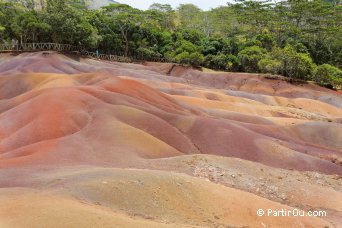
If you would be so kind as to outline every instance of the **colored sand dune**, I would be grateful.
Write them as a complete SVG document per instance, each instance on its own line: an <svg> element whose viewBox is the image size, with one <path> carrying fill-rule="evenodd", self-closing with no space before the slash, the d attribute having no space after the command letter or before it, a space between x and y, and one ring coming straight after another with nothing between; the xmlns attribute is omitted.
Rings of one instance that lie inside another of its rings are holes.
<svg viewBox="0 0 342 228"><path fill-rule="evenodd" d="M228 227L330 227L342 225L342 165L342 97L340 93L311 84L294 85L277 79L271 80L254 74L203 72L189 68L157 63L133 64L99 61L62 55L50 52L16 54L0 54L0 227ZM318 209L327 211L327 217L316 218L310 217L258 217L255 212L260 208L286 209L297 208L304 210Z"/></svg>

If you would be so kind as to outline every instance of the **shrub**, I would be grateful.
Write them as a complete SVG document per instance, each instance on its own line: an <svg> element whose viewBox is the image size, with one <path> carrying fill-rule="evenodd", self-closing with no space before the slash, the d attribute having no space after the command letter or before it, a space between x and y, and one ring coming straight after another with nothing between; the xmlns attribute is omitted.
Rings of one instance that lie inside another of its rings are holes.
<svg viewBox="0 0 342 228"><path fill-rule="evenodd" d="M208 68L219 70L232 70L237 71L239 67L239 62L237 57L233 55L217 54L219 55L207 55L205 59L205 66L210 67Z"/></svg>
<svg viewBox="0 0 342 228"><path fill-rule="evenodd" d="M283 60L283 68L288 76L291 78L306 80L310 79L310 77L315 66L312 60L309 55L301 53L297 53L293 55L291 54L285 54Z"/></svg>
<svg viewBox="0 0 342 228"><path fill-rule="evenodd" d="M205 66L209 68L216 69L213 67L215 62L214 63L214 59L215 55L211 54L209 54L205 56L204 62L204 66Z"/></svg>
<svg viewBox="0 0 342 228"><path fill-rule="evenodd" d="M257 46L250 46L252 47L247 47L241 51L239 52L238 57L244 71L249 72L259 72L258 63L261 59L262 58L265 51L261 48Z"/></svg>
<svg viewBox="0 0 342 228"><path fill-rule="evenodd" d="M336 77L334 76L332 77L331 78L331 83L333 87L333 88L338 89L342 89L342 79L341 75L340 77Z"/></svg>
<svg viewBox="0 0 342 228"><path fill-rule="evenodd" d="M189 62L189 54L190 56L189 52L185 51L175 56L175 59L177 63L184 64L188 64Z"/></svg>
<svg viewBox="0 0 342 228"><path fill-rule="evenodd" d="M261 72L265 73L278 74L281 72L282 68L282 62L278 60L274 59L266 58L265 59L261 59L258 64L258 66Z"/></svg>
<svg viewBox="0 0 342 228"><path fill-rule="evenodd" d="M195 67L199 67L203 62L204 60L204 56L199 52L201 52L201 48L188 41L184 40L181 40L175 43L176 48L175 51L168 52L165 56L169 57L170 58L174 58L177 63L184 64L189 64Z"/></svg>
<svg viewBox="0 0 342 228"><path fill-rule="evenodd" d="M240 63L238 58L235 56L231 54L227 55L226 54L227 66L227 70L236 71L238 71L240 67Z"/></svg>
<svg viewBox="0 0 342 228"><path fill-rule="evenodd" d="M179 42L178 41L176 45L178 46L175 51L175 52L177 55L183 52L187 52L190 53L195 52L197 51L197 47L192 43L188 41L184 40L183 40Z"/></svg>
<svg viewBox="0 0 342 228"><path fill-rule="evenodd" d="M160 54L155 52L153 49L149 48L139 47L136 52L137 52L139 58L146 59L151 59L155 57L160 56Z"/></svg>
<svg viewBox="0 0 342 228"><path fill-rule="evenodd" d="M311 58L308 54L304 53L300 53L296 51L294 47L288 44L284 49L276 48L270 53L270 59L281 62L281 67L279 73L292 79L296 79L305 80L310 79L313 71L316 67ZM272 68L276 67L277 63L273 61L272 66L268 66ZM260 63L262 67L267 67L266 62Z"/></svg>
<svg viewBox="0 0 342 228"><path fill-rule="evenodd" d="M198 52L190 53L186 51L183 52L179 54L175 57L176 62L180 63L181 64L189 64L194 67L198 67L202 64L204 60L204 56L200 53Z"/></svg>
<svg viewBox="0 0 342 228"><path fill-rule="evenodd" d="M217 55L210 55L206 56L205 61L206 66L212 69L221 70L226 70L227 65L226 56L223 54L219 54Z"/></svg>
<svg viewBox="0 0 342 228"><path fill-rule="evenodd" d="M324 64L319 66L318 66L314 73L313 78L314 81L323 86L327 86L329 87L330 85L334 87L335 88L341 88L342 76L342 71L338 68L335 67L328 64Z"/></svg>
<svg viewBox="0 0 342 228"><path fill-rule="evenodd" d="M197 52L193 52L195 53L191 53L189 56L189 64L193 66L193 67L197 67L201 66L204 61L204 57L201 53Z"/></svg>

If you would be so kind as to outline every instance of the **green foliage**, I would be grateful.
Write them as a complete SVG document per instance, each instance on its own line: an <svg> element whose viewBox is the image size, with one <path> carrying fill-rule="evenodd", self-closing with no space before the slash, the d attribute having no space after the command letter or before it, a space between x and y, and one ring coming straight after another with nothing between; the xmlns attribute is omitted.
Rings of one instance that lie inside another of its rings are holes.
<svg viewBox="0 0 342 228"><path fill-rule="evenodd" d="M286 43L288 44L286 45L292 46L292 47L296 52L301 53L309 54L307 47L302 43L296 40L292 39L288 39Z"/></svg>
<svg viewBox="0 0 342 228"><path fill-rule="evenodd" d="M240 24L244 25L244 32L250 36L254 36L262 33L264 29L269 27L274 18L274 15L271 9L273 6L270 0L257 1L245 0L236 0L236 4L232 5L232 9L234 10L236 17Z"/></svg>
<svg viewBox="0 0 342 228"><path fill-rule="evenodd" d="M204 60L204 57L201 53L197 52L193 52L195 53L191 53L189 56L189 64L195 67L200 67L202 64Z"/></svg>
<svg viewBox="0 0 342 228"><path fill-rule="evenodd" d="M292 46L288 45L280 52L280 56L278 56L282 62L283 74L292 78L306 80L310 79L312 72L315 67L315 65L309 55L304 53L298 53Z"/></svg>
<svg viewBox="0 0 342 228"><path fill-rule="evenodd" d="M226 59L228 63L227 64L227 70L232 71L237 71L239 70L241 65L238 58L235 56L231 54L227 54L229 55L226 55Z"/></svg>
<svg viewBox="0 0 342 228"><path fill-rule="evenodd" d="M278 74L281 72L282 72L282 62L279 60L272 59L268 58L263 58L265 59L261 59L258 63L258 66L261 72L265 73Z"/></svg>
<svg viewBox="0 0 342 228"><path fill-rule="evenodd" d="M178 46L175 51L175 54L179 54L183 52L186 52L191 53L196 52L198 51L198 47L197 47L192 43L188 41L184 40L179 41L176 45Z"/></svg>
<svg viewBox="0 0 342 228"><path fill-rule="evenodd" d="M236 0L232 3L205 12L193 4L181 4L177 9L173 9L170 5L155 3L147 10L143 11L124 4L114 4L98 9L86 9L87 0L9 0L0 2L0 42L11 43L13 38L22 43L29 42L53 42L77 45L90 50L98 49L101 53L131 56L141 59L146 60L164 57L181 64L188 64L196 67L203 66L219 70L272 73L303 80L313 79L323 85L332 84L336 89L341 82L340 75L332 72L342 67L342 7L334 0L305 0L301 1L289 0L280 1L264 0ZM316 64L321 65L315 70Z"/></svg>
<svg viewBox="0 0 342 228"><path fill-rule="evenodd" d="M191 65L195 67L199 67L203 62L204 61L204 57L201 53L202 48L198 46L195 45L189 41L185 40L180 40L175 43L174 48L170 48L175 51L169 51L166 56L169 58L174 59L178 63Z"/></svg>
<svg viewBox="0 0 342 228"><path fill-rule="evenodd" d="M275 45L275 40L273 36L269 33L265 32L267 33L258 34L255 38L256 40L260 42L261 47L267 50L267 51L271 51Z"/></svg>
<svg viewBox="0 0 342 228"><path fill-rule="evenodd" d="M75 45L79 45L92 48L96 46L100 38L97 33L97 29L95 28L88 22L86 17L80 12L73 8L69 7L65 7L63 13L59 13L55 10L53 13L45 14L47 22L51 27L51 38L52 42L63 43L67 43ZM69 34L62 36L60 34Z"/></svg>
<svg viewBox="0 0 342 228"><path fill-rule="evenodd" d="M208 23L210 27L212 30L210 34L211 35L219 36L223 38L226 38L231 37L236 35L242 30L241 26L239 26L236 16L234 15L234 11L232 7L224 6L220 6L220 7L210 10L208 16L203 18L208 22Z"/></svg>
<svg viewBox="0 0 342 228"><path fill-rule="evenodd" d="M181 40L185 40L195 44L199 44L203 36L198 30L194 29L178 29L173 35L173 37L174 41Z"/></svg>
<svg viewBox="0 0 342 228"><path fill-rule="evenodd" d="M196 6L192 4L181 4L178 8L178 13L180 20L181 27L188 29L198 29L201 23L201 13L202 11Z"/></svg>
<svg viewBox="0 0 342 228"><path fill-rule="evenodd" d="M138 58L143 59L149 60L157 57L161 57L161 55L152 48L139 47L136 52L137 52Z"/></svg>
<svg viewBox="0 0 342 228"><path fill-rule="evenodd" d="M341 89L342 85L342 71L339 69L335 67L328 64L324 64L319 66L318 66L315 71L313 76L313 80L319 84L323 86L327 86L327 87L331 86L337 89Z"/></svg>
<svg viewBox="0 0 342 228"><path fill-rule="evenodd" d="M262 57L265 52L266 51L258 46L249 46L251 47L246 47L246 48L239 52L238 57L244 71L249 72L257 72L259 71L258 64Z"/></svg>
<svg viewBox="0 0 342 228"><path fill-rule="evenodd" d="M194 67L198 67L202 64L204 60L204 56L201 53L197 52L190 53L186 51L183 51L175 56L175 59L177 63L183 64L190 65Z"/></svg>
<svg viewBox="0 0 342 228"><path fill-rule="evenodd" d="M124 56L128 56L129 52L130 44L135 32L141 24L143 20L143 16L140 10L136 9L124 4L111 4L111 5L104 7L105 11L105 15L107 16L107 22L115 24L118 27L116 28L120 33L122 38L125 45L124 52Z"/></svg>
<svg viewBox="0 0 342 228"><path fill-rule="evenodd" d="M291 45L287 45L284 49L276 48L271 52L267 54L264 58L259 61L258 64L260 70L265 73L280 74L287 76L294 79L309 80L315 68L315 64L313 62L311 58L308 54L304 53L297 52L295 48Z"/></svg>
<svg viewBox="0 0 342 228"><path fill-rule="evenodd" d="M239 67L239 61L237 57L233 55L229 54L227 55L220 53L222 54L214 55L210 54L205 57L205 66L209 68L219 70L234 71L238 71Z"/></svg>
<svg viewBox="0 0 342 228"><path fill-rule="evenodd" d="M163 4L155 3L151 5L149 9L150 10L157 13L157 19L154 17L160 24L163 29L174 30L175 30L176 26L174 19L176 15L175 11L172 8L169 4Z"/></svg>
<svg viewBox="0 0 342 228"><path fill-rule="evenodd" d="M332 78L331 76L331 83L333 88L341 90L342 88L342 77L337 77L333 76Z"/></svg>

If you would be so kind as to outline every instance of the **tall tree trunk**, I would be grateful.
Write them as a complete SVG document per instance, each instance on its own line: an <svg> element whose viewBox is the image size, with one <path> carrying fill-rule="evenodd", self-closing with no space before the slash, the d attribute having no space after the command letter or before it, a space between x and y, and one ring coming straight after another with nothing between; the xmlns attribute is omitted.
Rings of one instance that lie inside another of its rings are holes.
<svg viewBox="0 0 342 228"><path fill-rule="evenodd" d="M128 31L126 30L123 29L125 28L121 28L121 33L124 39L125 45L125 49L124 54L126 58L128 56L129 46L128 35Z"/></svg>
<svg viewBox="0 0 342 228"><path fill-rule="evenodd" d="M44 0L40 0L40 5L42 10L44 10L45 6L44 4Z"/></svg>
<svg viewBox="0 0 342 228"><path fill-rule="evenodd" d="M128 52L129 48L128 40L126 38L125 43L125 57L127 57L128 56Z"/></svg>

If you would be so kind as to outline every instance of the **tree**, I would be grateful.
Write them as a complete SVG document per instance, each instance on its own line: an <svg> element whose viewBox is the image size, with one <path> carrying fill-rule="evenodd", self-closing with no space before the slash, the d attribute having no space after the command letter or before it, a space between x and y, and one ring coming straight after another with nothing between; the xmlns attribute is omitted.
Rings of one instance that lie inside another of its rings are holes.
<svg viewBox="0 0 342 228"><path fill-rule="evenodd" d="M176 21L175 23L176 14L175 12L169 4L165 4L153 3L149 8L149 10L156 12L158 12L160 16L159 21L160 19L159 23L160 23L162 28L167 29L173 31L176 29Z"/></svg>
<svg viewBox="0 0 342 228"><path fill-rule="evenodd" d="M280 74L293 79L309 80L313 78L321 84L328 83L337 85L341 82L341 78L336 76L321 76L333 71L325 63L337 69L342 69L342 11L342 7L334 0L236 0L232 3L205 12L192 4L182 4L175 10L168 4L153 3L148 10L143 11L124 4L113 4L97 10L86 8L87 0L9 0L5 2L0 0L0 41L9 43L13 39L20 40L24 42L52 42L76 45L89 50L99 49L101 53L123 55L141 59L149 59L164 58L184 64L190 64L194 66L205 66L213 69ZM321 66L316 73L316 64Z"/></svg>
<svg viewBox="0 0 342 228"><path fill-rule="evenodd" d="M53 42L70 44L80 46L84 48L92 48L96 47L98 42L102 39L98 34L97 28L93 26L89 23L88 12L79 9L74 7L74 4L72 4L68 1L64 0L48 0L47 2L46 9L42 17L44 22L51 26L50 40Z"/></svg>
<svg viewBox="0 0 342 228"><path fill-rule="evenodd" d="M237 15L236 16L232 7L225 6L221 6L213 9L207 13L209 14L206 19L210 21L210 25L212 30L210 35L220 36L224 38L232 37L240 33L242 29L240 25L238 24Z"/></svg>
<svg viewBox="0 0 342 228"><path fill-rule="evenodd" d="M20 37L20 42L37 42L40 40L37 40L39 35L49 32L51 30L51 26L40 19L38 14L37 12L33 10L28 10L30 11L25 11L17 15L14 19L12 26L13 31L16 35L16 36Z"/></svg>
<svg viewBox="0 0 342 228"><path fill-rule="evenodd" d="M177 11L179 16L180 22L181 27L191 29L198 29L200 28L201 20L201 15L202 11L196 6L192 4L182 4L178 7Z"/></svg>
<svg viewBox="0 0 342 228"><path fill-rule="evenodd" d="M129 50L129 45L132 34L142 22L143 16L142 18L141 11L137 9L136 9L124 4L111 4L111 5L104 7L106 16L108 16L110 22L115 23L118 27L123 40L125 45L124 54L127 58Z"/></svg>
<svg viewBox="0 0 342 228"><path fill-rule="evenodd" d="M273 6L273 2L272 4L270 0L255 1L249 0L235 0L236 4L231 5L237 17L238 22L245 26L247 34L254 36L257 34L262 33L263 30L268 27L270 23L273 19L273 15L271 10Z"/></svg>

